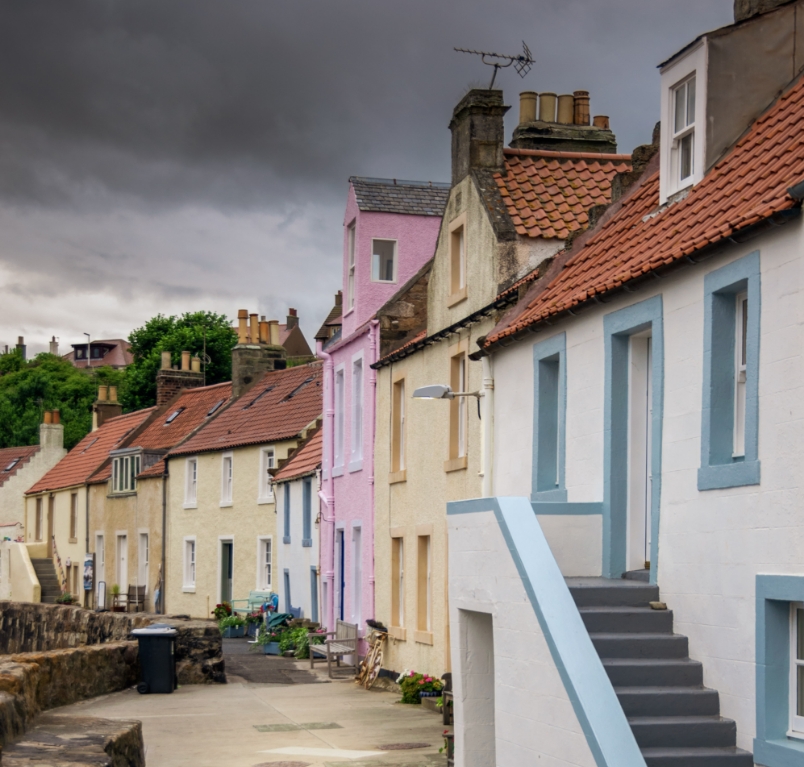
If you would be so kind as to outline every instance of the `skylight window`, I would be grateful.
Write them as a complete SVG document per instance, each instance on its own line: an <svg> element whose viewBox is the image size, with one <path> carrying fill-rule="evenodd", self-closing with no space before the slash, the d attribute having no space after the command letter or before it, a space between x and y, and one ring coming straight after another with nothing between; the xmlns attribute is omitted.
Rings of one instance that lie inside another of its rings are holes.
<svg viewBox="0 0 804 767"><path fill-rule="evenodd" d="M303 382L282 399L283 402L291 399L307 385L315 379L311 377Z"/></svg>
<svg viewBox="0 0 804 767"><path fill-rule="evenodd" d="M4 468L3 472L8 472L12 470L18 463L20 459L21 458L15 458Z"/></svg>
<svg viewBox="0 0 804 767"><path fill-rule="evenodd" d="M213 415L221 406L223 404L224 400L220 399L222 400L217 401L210 409L207 414L207 418Z"/></svg>
<svg viewBox="0 0 804 767"><path fill-rule="evenodd" d="M182 413L185 408L181 407L176 410L170 414L166 420L164 425L169 425Z"/></svg>
<svg viewBox="0 0 804 767"><path fill-rule="evenodd" d="M250 402L243 407L243 409L247 409L254 405L258 400L266 394L272 391L276 386L270 386L265 389L259 394Z"/></svg>
<svg viewBox="0 0 804 767"><path fill-rule="evenodd" d="M98 441L98 437L94 438L90 442L82 452L82 454L86 452L88 450Z"/></svg>

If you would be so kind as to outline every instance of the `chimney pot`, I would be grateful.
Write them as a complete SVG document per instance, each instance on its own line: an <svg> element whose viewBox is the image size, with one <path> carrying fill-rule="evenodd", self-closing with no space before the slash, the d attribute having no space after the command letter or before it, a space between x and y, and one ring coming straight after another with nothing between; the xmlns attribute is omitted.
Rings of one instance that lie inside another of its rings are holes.
<svg viewBox="0 0 804 767"><path fill-rule="evenodd" d="M52 411L48 410L45 410L43 416L43 423L48 424L52 424Z"/></svg>
<svg viewBox="0 0 804 767"><path fill-rule="evenodd" d="M247 343L248 329L247 331L248 311L244 309L238 310L238 343L243 344Z"/></svg>
<svg viewBox="0 0 804 767"><path fill-rule="evenodd" d="M342 306L342 301L343 295L341 290L340 290L336 292L335 297L335 305L338 306Z"/></svg>
<svg viewBox="0 0 804 767"><path fill-rule="evenodd" d="M109 401L112 403L118 403L118 390L117 386L109 386Z"/></svg>
<svg viewBox="0 0 804 767"><path fill-rule="evenodd" d="M598 115L593 118L593 123L594 127L603 130L609 130L610 127L609 118L610 117L602 115Z"/></svg>
<svg viewBox="0 0 804 767"><path fill-rule="evenodd" d="M520 111L519 124L524 124L531 123L536 121L536 117L538 93L530 91L520 92Z"/></svg>
<svg viewBox="0 0 804 767"><path fill-rule="evenodd" d="M170 370L172 366L171 355L171 351L163 351L161 354L161 370Z"/></svg>
<svg viewBox="0 0 804 767"><path fill-rule="evenodd" d="M192 372L197 373L201 373L201 359L197 356L193 356L191 362L191 368Z"/></svg>
<svg viewBox="0 0 804 767"><path fill-rule="evenodd" d="M55 426L60 424L60 410L56 409L52 411L52 422Z"/></svg>
<svg viewBox="0 0 804 767"><path fill-rule="evenodd" d="M558 97L558 109L556 122L560 124L572 124L574 120L574 97L570 94L563 94Z"/></svg>
<svg viewBox="0 0 804 767"><path fill-rule="evenodd" d="M589 125L590 121L590 97L588 91L578 90L573 93L574 99L574 123L577 125Z"/></svg>
<svg viewBox="0 0 804 767"><path fill-rule="evenodd" d="M538 119L545 122L554 123L556 120L556 109L557 97L555 93L546 92L540 94L539 101L539 115Z"/></svg>
<svg viewBox="0 0 804 767"><path fill-rule="evenodd" d="M250 343L254 344L258 343L259 339L258 322L258 313L253 313L249 315L250 322L249 325L249 329Z"/></svg>
<svg viewBox="0 0 804 767"><path fill-rule="evenodd" d="M98 393L97 398L98 402L106 402L108 399L108 387L105 385L100 385L98 388Z"/></svg>
<svg viewBox="0 0 804 767"><path fill-rule="evenodd" d="M268 344L270 335L269 327L269 323L266 321L264 315L259 324L259 342L262 344Z"/></svg>
<svg viewBox="0 0 804 767"><path fill-rule="evenodd" d="M190 351L181 351L181 371L190 371Z"/></svg>
<svg viewBox="0 0 804 767"><path fill-rule="evenodd" d="M57 357L59 353L58 342L54 335L49 344L49 352Z"/></svg>
<svg viewBox="0 0 804 767"><path fill-rule="evenodd" d="M24 337L22 336L18 336L18 345L23 345L24 343Z"/></svg>
<svg viewBox="0 0 804 767"><path fill-rule="evenodd" d="M279 333L279 324L277 320L272 320L268 322L269 328L269 343L274 346L280 346Z"/></svg>

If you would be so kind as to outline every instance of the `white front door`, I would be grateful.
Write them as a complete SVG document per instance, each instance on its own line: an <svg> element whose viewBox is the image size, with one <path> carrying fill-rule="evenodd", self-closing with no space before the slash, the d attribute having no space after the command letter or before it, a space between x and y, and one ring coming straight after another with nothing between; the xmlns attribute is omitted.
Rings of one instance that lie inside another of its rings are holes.
<svg viewBox="0 0 804 767"><path fill-rule="evenodd" d="M127 539L127 535L117 535L117 572L116 576L121 595L127 593L128 585L128 567L127 556L128 552Z"/></svg>
<svg viewBox="0 0 804 767"><path fill-rule="evenodd" d="M628 524L626 562L627 570L640 570L649 567L651 539L651 458L652 410L651 338L649 334L638 334L630 338L629 369L628 499Z"/></svg>

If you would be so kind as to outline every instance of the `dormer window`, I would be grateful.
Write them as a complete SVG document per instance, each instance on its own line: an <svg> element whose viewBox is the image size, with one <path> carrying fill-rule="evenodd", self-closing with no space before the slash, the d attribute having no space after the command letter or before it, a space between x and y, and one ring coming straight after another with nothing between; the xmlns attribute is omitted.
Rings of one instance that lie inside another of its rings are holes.
<svg viewBox="0 0 804 767"><path fill-rule="evenodd" d="M374 239L372 243L372 281L377 282L395 282L396 278L396 240Z"/></svg>
<svg viewBox="0 0 804 767"><path fill-rule="evenodd" d="M672 151L675 157L674 165L677 183L681 186L692 179L695 172L695 114L696 80L695 74L673 89L673 142Z"/></svg>
<svg viewBox="0 0 804 767"><path fill-rule="evenodd" d="M136 492L137 483L136 478L141 469L141 455L138 454L134 455L128 455L113 457L112 486L112 494Z"/></svg>

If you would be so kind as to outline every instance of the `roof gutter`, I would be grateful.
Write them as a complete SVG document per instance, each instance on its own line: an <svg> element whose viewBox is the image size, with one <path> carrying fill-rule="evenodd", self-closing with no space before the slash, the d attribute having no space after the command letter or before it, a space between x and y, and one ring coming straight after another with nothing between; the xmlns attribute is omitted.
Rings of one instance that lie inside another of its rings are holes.
<svg viewBox="0 0 804 767"><path fill-rule="evenodd" d="M632 279L617 287L603 293L596 294L568 309L563 310L547 318L535 322L510 335L505 336L493 342L484 345L482 349L472 354L470 358L476 360L488 354L504 349L531 334L537 333L559 321L571 316L576 316L578 312L591 306L608 303L611 298L623 292L630 292L644 283L660 279L681 266L688 264L696 264L713 255L727 242L742 244L769 228L781 226L799 217L802 213L800 204L795 207L774 213L763 220L739 230L718 241L677 259L672 263ZM804 181L787 190L791 197L800 203L804 198Z"/></svg>

